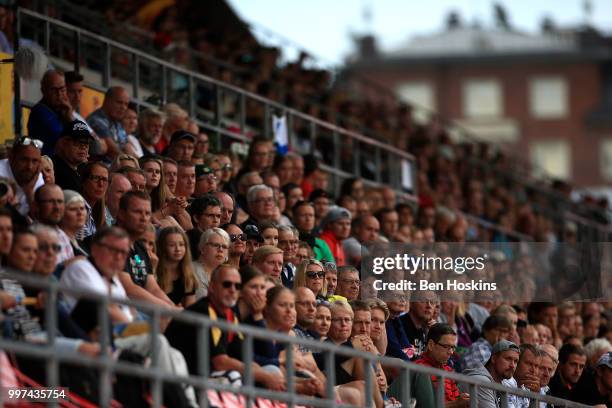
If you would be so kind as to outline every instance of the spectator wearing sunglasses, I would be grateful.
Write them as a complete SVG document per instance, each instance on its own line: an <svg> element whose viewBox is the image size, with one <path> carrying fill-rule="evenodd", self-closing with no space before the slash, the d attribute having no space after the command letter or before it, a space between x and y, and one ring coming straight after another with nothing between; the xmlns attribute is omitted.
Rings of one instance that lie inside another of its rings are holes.
<svg viewBox="0 0 612 408"><path fill-rule="evenodd" d="M41 150L43 146L43 142L37 139L33 139L28 137L21 137L15 141L7 159L0 160L0 177L4 177L11 180L15 180L17 184L15 194L17 202L16 209L21 215L26 216L30 210L30 205L33 200L35 191L45 183L41 171Z"/></svg>
<svg viewBox="0 0 612 408"><path fill-rule="evenodd" d="M242 287L241 276L236 268L227 264L223 264L212 270L208 295L189 307L185 311L207 316L213 321L222 320L238 324L238 317L234 311ZM217 327L211 327L207 347L209 351L209 372L220 371L237 371L243 374L245 365L242 360L242 344L243 336L238 332L224 331ZM203 346L198 343L198 329L195 325L173 320L167 329L165 334L171 345L179 350L185 356L190 374L195 375L202 375L199 365L199 351ZM256 382L262 383L266 388L280 391L286 388L283 375L266 372L256 363L252 363L252 371Z"/></svg>
<svg viewBox="0 0 612 408"><path fill-rule="evenodd" d="M238 268L240 267L241 258L246 251L246 247L247 235L243 233L239 226L235 224L227 224L222 228L228 233L230 240L230 244L228 254L228 264L232 265Z"/></svg>
<svg viewBox="0 0 612 408"><path fill-rule="evenodd" d="M297 267L294 284L294 288L306 287L312 291L318 299L325 299L327 292L327 283L325 279L325 269L321 262L314 259L310 259L303 262Z"/></svg>

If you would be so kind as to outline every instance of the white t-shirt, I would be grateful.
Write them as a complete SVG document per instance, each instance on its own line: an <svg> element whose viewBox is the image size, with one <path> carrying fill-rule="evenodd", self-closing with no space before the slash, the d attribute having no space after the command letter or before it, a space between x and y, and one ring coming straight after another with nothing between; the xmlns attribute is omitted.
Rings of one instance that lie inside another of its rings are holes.
<svg viewBox="0 0 612 408"><path fill-rule="evenodd" d="M71 263L63 272L60 279L60 284L64 285L71 288L96 293L102 295L109 295L109 287L107 282L89 260L83 259ZM128 299L126 292L119 279L115 275L110 286L110 295L120 299ZM71 294L66 293L64 297L67 305L71 311L79 300ZM128 306L124 305L119 305L122 312L126 314L130 320L134 320L132 314Z"/></svg>
<svg viewBox="0 0 612 408"><path fill-rule="evenodd" d="M17 185L15 195L18 201L19 205L17 209L20 214L26 216L29 212L30 209L27 197L21 186ZM0 160L0 177L4 177L12 180L16 180L9 163L8 159ZM34 191L35 191L44 184L42 173L40 173L34 187Z"/></svg>

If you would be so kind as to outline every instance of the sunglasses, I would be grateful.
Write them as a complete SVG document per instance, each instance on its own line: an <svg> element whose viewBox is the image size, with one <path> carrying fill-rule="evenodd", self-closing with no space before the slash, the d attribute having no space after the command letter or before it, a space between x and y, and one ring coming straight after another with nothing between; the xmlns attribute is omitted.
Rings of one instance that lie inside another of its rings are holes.
<svg viewBox="0 0 612 408"><path fill-rule="evenodd" d="M42 243L44 244L39 244L39 248L38 246L39 251L46 252L50 250L51 250L55 253L59 253L61 250L61 245L57 244L46 244Z"/></svg>
<svg viewBox="0 0 612 408"><path fill-rule="evenodd" d="M325 277L325 273L323 272L314 272L308 271L307 273L306 271L306 276L311 279L319 278L322 279Z"/></svg>
<svg viewBox="0 0 612 408"><path fill-rule="evenodd" d="M247 239L247 235L243 233L241 234L229 234L229 235L231 242L236 242L237 240L246 241Z"/></svg>
<svg viewBox="0 0 612 408"><path fill-rule="evenodd" d="M23 146L28 146L32 145L36 148L40 150L43 146L44 144L41 140L29 138L30 137L24 137L17 139L14 144L14 145Z"/></svg>
<svg viewBox="0 0 612 408"><path fill-rule="evenodd" d="M222 283L222 287L226 289L228 289L232 287L232 286L237 290L241 290L243 284L229 281L225 281L223 282Z"/></svg>

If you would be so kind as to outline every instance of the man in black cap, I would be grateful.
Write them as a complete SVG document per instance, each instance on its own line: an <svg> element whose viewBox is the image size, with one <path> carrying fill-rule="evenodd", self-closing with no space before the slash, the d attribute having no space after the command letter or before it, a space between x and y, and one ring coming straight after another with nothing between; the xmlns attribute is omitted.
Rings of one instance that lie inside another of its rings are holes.
<svg viewBox="0 0 612 408"><path fill-rule="evenodd" d="M199 197L208 194L214 193L217 189L217 177L214 172L214 169L206 165L195 165L196 179L196 185L194 195L195 197Z"/></svg>
<svg viewBox="0 0 612 408"><path fill-rule="evenodd" d="M191 162L194 151L196 138L192 133L180 129L172 134L170 143L163 154L178 162L185 161Z"/></svg>
<svg viewBox="0 0 612 408"><path fill-rule="evenodd" d="M94 138L88 129L88 127L84 122L76 120L66 126L56 146L56 152L52 158L54 165L56 183L63 189L67 189L77 191L81 191L81 185L80 176L77 169L79 165L88 162L90 141L94 140Z"/></svg>

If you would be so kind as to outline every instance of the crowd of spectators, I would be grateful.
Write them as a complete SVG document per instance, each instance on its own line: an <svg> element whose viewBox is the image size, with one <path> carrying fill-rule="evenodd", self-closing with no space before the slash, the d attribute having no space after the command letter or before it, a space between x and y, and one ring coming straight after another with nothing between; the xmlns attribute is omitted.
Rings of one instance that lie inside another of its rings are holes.
<svg viewBox="0 0 612 408"><path fill-rule="evenodd" d="M14 141L0 165L0 251L2 266L19 273L39 275L77 290L146 302L177 311L189 311L232 323L241 323L450 371L455 371L487 381L582 402L610 406L612 399L612 335L609 302L546 303L525 301L516 304L509 298L470 301L457 297L440 297L436 292L374 291L360 260L365 244L399 242L416 244L473 241L467 219L451 205L453 199L483 205L483 214L498 214L513 199L504 187L492 186L497 195L483 194L483 181L472 180L466 197L459 188L453 195L439 186L451 186L450 160L435 160L435 188L427 188L432 169L422 162L421 198L417 206L399 201L389 187L366 187L361 179L347 179L337 197L327 190L327 175L312 155L279 154L271 140L258 136L251 141L247 157L210 149L208 136L177 104L167 104L160 109L136 111L123 87L108 88L103 105L83 120L77 113L82 76L50 69L41 80L42 97L29 116L28 135ZM157 340L159 369L177 376L202 373L198 357L204 348L209 352L209 372L220 380L237 384L249 363L257 385L273 390L287 389L286 346L266 338L254 341L255 362L243 360L241 332L210 328L209 344L198 344L196 326L165 318ZM298 346L293 354L296 391L305 396L333 398L354 405L397 406L403 382L396 369L383 365L366 365L361 359L338 355L334 365L336 385L333 395L327 395L324 353ZM0 275L0 297L6 336L30 343L45 341L45 294ZM55 343L62 351L93 356L108 352L100 349L96 304L73 295L61 296L57 306L59 329ZM112 346L118 358L143 365L151 354L150 316L132 308L113 303L107 310L112 324ZM61 383L91 401L99 400L96 370L62 364ZM467 407L472 398L488 408L501 406L499 394L483 388L471 396L456 382L446 378L443 389L448 406ZM114 382L114 398L128 406L137 406L143 397L138 380L123 378ZM431 407L438 383L437 376L414 376L412 388L419 407ZM192 387L164 384L166 406L195 406L197 397ZM14 364L27 375L44 384L44 363L18 355ZM371 391L375 401L365 401L365 376L369 369L376 380ZM529 399L510 395L509 407L529 407ZM515 205L528 213L529 201ZM538 273L529 262L521 267ZM572 226L566 224L564 234L571 234Z"/></svg>

